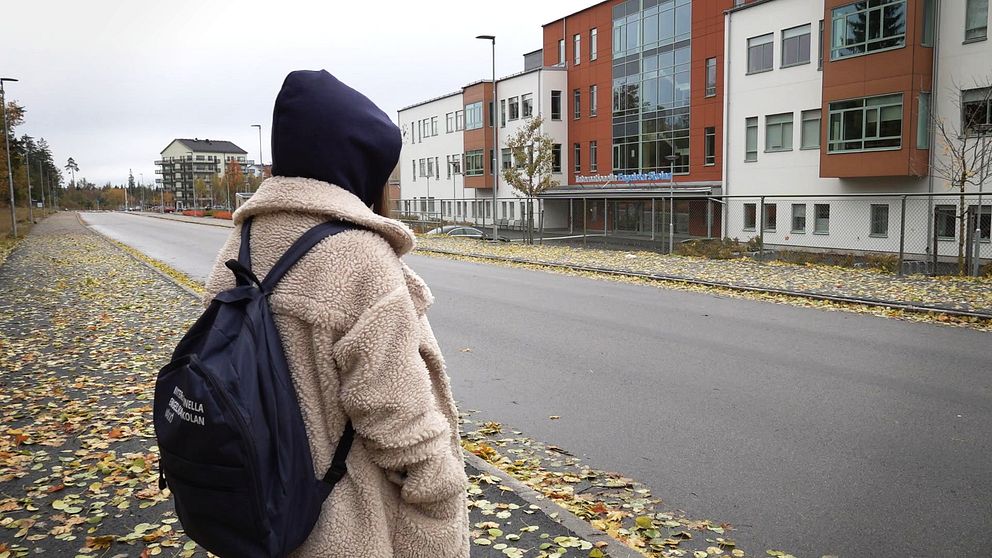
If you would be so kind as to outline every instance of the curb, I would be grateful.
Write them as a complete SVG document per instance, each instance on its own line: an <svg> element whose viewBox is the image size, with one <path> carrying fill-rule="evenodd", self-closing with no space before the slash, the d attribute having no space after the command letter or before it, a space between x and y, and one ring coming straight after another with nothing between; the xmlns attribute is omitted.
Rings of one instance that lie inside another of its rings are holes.
<svg viewBox="0 0 992 558"><path fill-rule="evenodd" d="M476 259L524 264L559 269L588 272L666 282L721 288L738 291L789 296L808 299L885 308L927 315L945 315L966 318L976 318L984 320L992 320L992 312L969 311L885 301L875 299L822 294L765 287L754 287L729 283L669 275L625 271L600 267L548 262L501 256L457 252L437 249L417 248L415 252L472 258Z"/></svg>
<svg viewBox="0 0 992 558"><path fill-rule="evenodd" d="M589 523L575 515L566 509L554 503L533 489L515 478L511 475L470 452L463 450L463 454L468 465L486 474L496 476L501 479L500 483L512 489L515 494L530 504L535 506L552 519L573 532L580 538L593 543L606 542L607 546L602 549L610 558L643 558L644 555L637 552L625 544L606 533L592 527Z"/></svg>
<svg viewBox="0 0 992 558"><path fill-rule="evenodd" d="M175 279L149 263L149 262L133 254L129 249L125 249L123 245L94 229L84 222L79 212L75 212L78 221L85 229L116 249L122 252L130 258L148 268L180 289L186 294L198 301L202 301L202 295L175 280ZM165 263L159 262L162 265L168 267Z"/></svg>
<svg viewBox="0 0 992 558"><path fill-rule="evenodd" d="M501 478L501 483L511 488L515 494L528 503L535 506L558 523L575 533L579 537L593 543L607 542L604 552L611 558L644 558L641 554L604 532L593 528L589 523L562 507L550 501L545 497L507 473L468 451L462 450L466 463L479 471ZM92 233L136 261L150 269L198 301L202 299L201 295L190 289L159 269L125 249L114 240L95 230L83 221L81 214L77 212L76 217L80 224ZM140 215L155 218L176 221L167 217L157 217L149 215ZM205 223L210 226L225 226ZM553 518L551 514L558 514Z"/></svg>
<svg viewBox="0 0 992 558"><path fill-rule="evenodd" d="M215 220L223 222L195 221L196 220L179 219L162 215L139 212L118 212L124 214L134 216L151 218L163 220L174 221L207 226L229 228L233 228L233 221L227 220Z"/></svg>

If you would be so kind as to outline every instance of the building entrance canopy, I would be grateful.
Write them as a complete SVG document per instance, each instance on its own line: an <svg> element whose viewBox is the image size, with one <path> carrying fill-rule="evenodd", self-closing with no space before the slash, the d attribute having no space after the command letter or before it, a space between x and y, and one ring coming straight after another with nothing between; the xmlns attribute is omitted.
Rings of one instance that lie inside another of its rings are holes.
<svg viewBox="0 0 992 558"><path fill-rule="evenodd" d="M666 181L653 181L655 182L587 184L566 185L557 187L544 192L538 197L548 199L577 198L639 198L686 197L696 198L722 195L722 182L687 182L683 183Z"/></svg>

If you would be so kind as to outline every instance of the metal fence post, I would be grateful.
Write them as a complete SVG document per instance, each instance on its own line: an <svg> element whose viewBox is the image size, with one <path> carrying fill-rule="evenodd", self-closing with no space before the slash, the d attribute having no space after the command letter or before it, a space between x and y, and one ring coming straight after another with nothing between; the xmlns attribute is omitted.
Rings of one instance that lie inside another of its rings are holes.
<svg viewBox="0 0 992 558"><path fill-rule="evenodd" d="M900 235L897 275L901 277L903 274L905 250L905 234L906 208L907 196L903 195L901 201Z"/></svg>
<svg viewBox="0 0 992 558"><path fill-rule="evenodd" d="M574 210L573 205L574 199L569 197L569 235L574 235Z"/></svg>
<svg viewBox="0 0 992 558"><path fill-rule="evenodd" d="M651 240L654 241L656 237L656 199L651 197Z"/></svg>
<svg viewBox="0 0 992 558"><path fill-rule="evenodd" d="M765 208L765 197L761 196L758 210L759 212L759 242L758 259L763 261L764 243L765 217L764 206Z"/></svg>
<svg viewBox="0 0 992 558"><path fill-rule="evenodd" d="M585 247L587 240L587 218L588 214L587 203L587 198L583 198L583 247Z"/></svg>
<svg viewBox="0 0 992 558"><path fill-rule="evenodd" d="M712 239L712 225L713 223L712 206L713 203L711 198L707 198L706 203L706 207L707 239Z"/></svg>
<svg viewBox="0 0 992 558"><path fill-rule="evenodd" d="M933 236L932 240L933 244L932 263L932 268L931 272L934 276L938 275L939 251L939 231L935 221L933 229ZM931 214L928 218L936 220L936 209L935 209L933 214ZM928 197L932 200L933 196ZM935 204L932 207L937 208Z"/></svg>
<svg viewBox="0 0 992 558"><path fill-rule="evenodd" d="M674 253L674 193L672 190L670 193L669 208L669 237L668 254L670 255Z"/></svg>
<svg viewBox="0 0 992 558"><path fill-rule="evenodd" d="M538 200L539 210L539 225L540 237L539 244L543 246L544 230L544 214L543 199Z"/></svg>

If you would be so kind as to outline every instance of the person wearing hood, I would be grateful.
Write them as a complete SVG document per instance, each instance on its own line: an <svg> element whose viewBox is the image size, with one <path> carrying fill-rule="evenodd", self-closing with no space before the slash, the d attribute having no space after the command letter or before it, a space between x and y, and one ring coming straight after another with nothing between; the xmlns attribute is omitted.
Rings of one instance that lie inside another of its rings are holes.
<svg viewBox="0 0 992 558"><path fill-rule="evenodd" d="M254 272L262 278L277 260L306 230L325 221L345 221L357 227L322 240L286 274L269 299L287 358L310 442L315 475L327 469L347 423L351 419L357 436L347 459L347 473L324 503L317 525L294 556L346 556L350 558L468 558L469 534L465 472L458 431L458 417L441 351L425 314L433 299L428 287L400 259L414 247L415 237L405 225L388 217L385 182L397 163L401 146L400 131L372 101L324 71L295 71L288 75L275 102L272 131L273 174L233 216L235 227L219 256L207 283L206 302L235 283L224 262L238 256L242 223L252 217L250 245Z"/></svg>

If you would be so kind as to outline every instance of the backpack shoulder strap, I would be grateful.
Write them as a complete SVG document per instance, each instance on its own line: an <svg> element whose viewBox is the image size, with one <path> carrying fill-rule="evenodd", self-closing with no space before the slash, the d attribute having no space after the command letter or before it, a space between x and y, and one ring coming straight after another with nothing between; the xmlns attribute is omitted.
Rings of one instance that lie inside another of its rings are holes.
<svg viewBox="0 0 992 558"><path fill-rule="evenodd" d="M338 221L330 221L315 226L302 235L280 258L265 277L261 284L261 290L266 294L271 293L283 276L308 252L317 244L324 239L338 233L356 228L357 226Z"/></svg>
<svg viewBox="0 0 992 558"><path fill-rule="evenodd" d="M247 270L251 270L250 239L250 234L252 222L252 216L243 221L241 231L241 241L239 249L238 262Z"/></svg>
<svg viewBox="0 0 992 558"><path fill-rule="evenodd" d="M354 440L355 432L349 419L333 456L332 462L322 481L333 488L339 480L347 473L346 459Z"/></svg>

